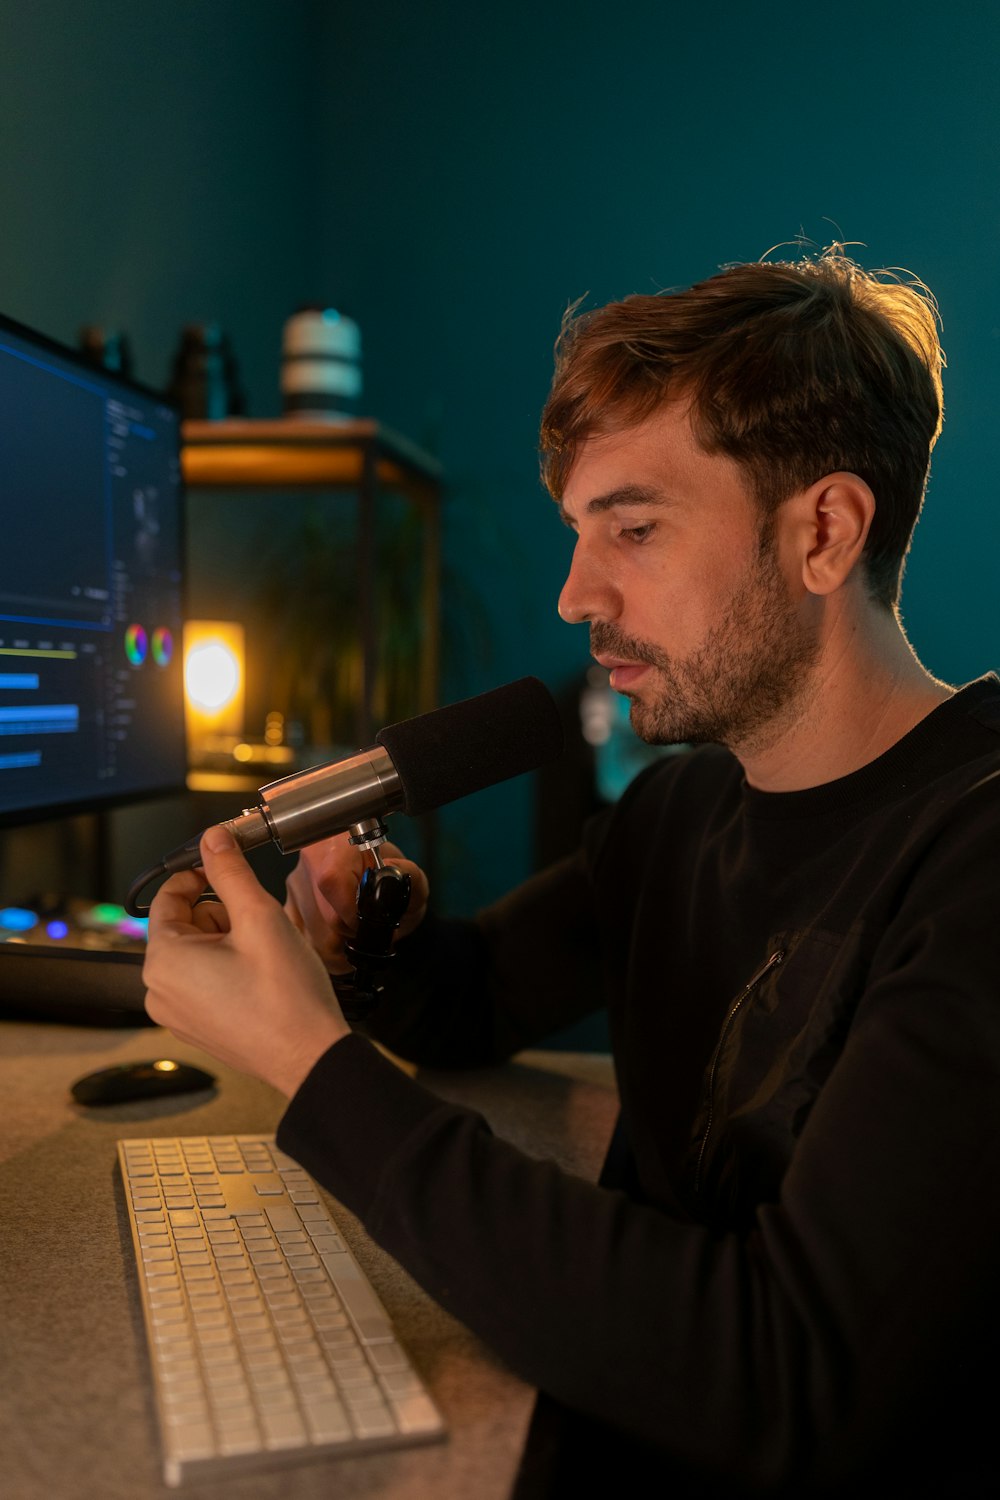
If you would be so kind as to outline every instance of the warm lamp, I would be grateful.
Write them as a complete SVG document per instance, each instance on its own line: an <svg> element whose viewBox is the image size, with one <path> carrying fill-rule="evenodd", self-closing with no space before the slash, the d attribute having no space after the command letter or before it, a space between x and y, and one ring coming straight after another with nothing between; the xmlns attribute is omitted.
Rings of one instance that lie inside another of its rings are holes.
<svg viewBox="0 0 1000 1500"><path fill-rule="evenodd" d="M184 671L186 726L189 755L194 764L207 754L223 752L231 754L233 747L243 738L245 706L245 634L243 626L235 622L194 620L186 623L184 629Z"/></svg>

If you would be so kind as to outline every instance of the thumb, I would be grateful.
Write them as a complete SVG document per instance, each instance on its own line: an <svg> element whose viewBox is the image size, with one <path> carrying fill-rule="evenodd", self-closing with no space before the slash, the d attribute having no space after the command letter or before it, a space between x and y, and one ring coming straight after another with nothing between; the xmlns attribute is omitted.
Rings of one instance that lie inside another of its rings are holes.
<svg viewBox="0 0 1000 1500"><path fill-rule="evenodd" d="M203 868L210 885L233 917L258 906L261 898L268 899L231 832L224 825L216 825L209 828L202 837L200 847Z"/></svg>

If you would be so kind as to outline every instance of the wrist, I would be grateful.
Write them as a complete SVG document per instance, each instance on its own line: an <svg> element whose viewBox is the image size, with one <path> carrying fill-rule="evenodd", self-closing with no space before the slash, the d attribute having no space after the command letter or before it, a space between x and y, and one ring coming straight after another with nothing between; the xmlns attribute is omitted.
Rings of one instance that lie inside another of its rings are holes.
<svg viewBox="0 0 1000 1500"><path fill-rule="evenodd" d="M276 1057L267 1081L289 1099L295 1095L322 1056L335 1044L352 1033L347 1023L339 1018L329 1017L323 1023L310 1030L308 1037L303 1037L298 1045L284 1051L280 1058Z"/></svg>

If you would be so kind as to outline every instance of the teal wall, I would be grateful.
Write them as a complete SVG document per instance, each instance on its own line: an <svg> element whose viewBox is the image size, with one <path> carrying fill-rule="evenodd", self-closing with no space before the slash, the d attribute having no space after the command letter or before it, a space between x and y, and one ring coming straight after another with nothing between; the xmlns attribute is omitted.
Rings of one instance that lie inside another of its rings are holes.
<svg viewBox="0 0 1000 1500"><path fill-rule="evenodd" d="M280 324L295 304L316 295L339 303L362 324L368 410L441 454L451 481L445 538L453 590L449 697L535 671L558 688L587 665L586 633L559 625L554 607L568 543L536 481L535 433L561 310L583 293L593 301L689 282L797 235L864 241L863 262L909 266L935 289L943 310L948 418L903 597L906 626L928 667L957 682L1000 662L993 573L998 427L993 411L1000 341L996 62L1000 13L984 2L943 9L873 4L684 7L638 0L473 7L455 0L356 0L350 4L235 0L136 7L121 0L0 2L0 309L70 341L83 321L113 321L131 332L140 377L162 384L181 323L215 316L231 331L255 416L276 412ZM525 872L532 854L531 788L521 783L480 796L447 821L448 844L464 873L445 888L459 906L485 898ZM470 595L485 605L489 648L462 649Z"/></svg>

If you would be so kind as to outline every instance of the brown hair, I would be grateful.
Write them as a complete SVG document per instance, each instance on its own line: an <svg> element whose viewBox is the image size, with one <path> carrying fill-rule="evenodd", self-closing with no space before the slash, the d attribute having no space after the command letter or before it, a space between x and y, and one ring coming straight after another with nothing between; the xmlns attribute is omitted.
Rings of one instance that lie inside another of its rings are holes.
<svg viewBox="0 0 1000 1500"><path fill-rule="evenodd" d="M542 476L552 495L560 499L580 446L587 438L636 426L667 401L690 398L695 433L706 452L729 455L744 469L751 493L767 516L784 500L832 471L847 470L865 479L876 497L876 510L863 557L871 596L891 609L898 600L903 563L925 491L931 451L942 424L941 352L933 297L921 283L887 272L865 272L836 245L811 259L735 265L685 291L633 296L578 317L570 308L557 343L555 376L541 423Z"/></svg>

